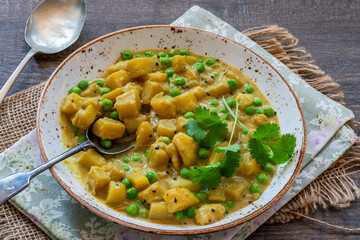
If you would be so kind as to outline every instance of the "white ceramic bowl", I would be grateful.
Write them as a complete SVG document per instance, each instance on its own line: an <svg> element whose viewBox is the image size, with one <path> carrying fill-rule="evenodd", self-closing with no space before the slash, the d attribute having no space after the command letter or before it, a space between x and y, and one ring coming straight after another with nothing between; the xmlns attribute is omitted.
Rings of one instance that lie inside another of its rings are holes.
<svg viewBox="0 0 360 240"><path fill-rule="evenodd" d="M267 62L251 50L227 38L202 30L183 27L159 26L143 26L119 31L101 37L81 47L64 60L51 76L48 81L40 100L37 118L37 135L42 154L46 161L63 152L63 145L60 139L61 131L57 122L59 118L59 104L62 98L67 95L67 91L81 79L91 80L104 72L109 65L113 64L122 51L129 49L134 51L155 48L167 49L172 48L184 48L199 54L219 58L240 69L248 76L253 79L270 101L277 112L281 127L282 133L294 133L298 141L294 157L287 163L280 166L272 182L259 199L248 206L226 217L222 220L206 226L190 226L184 225L178 226L145 222L114 211L96 201L94 197L87 193L73 177L63 164L58 164L50 170L61 186L75 199L90 210L100 216L113 222L143 231L165 234L194 234L211 232L226 229L247 221L266 211L282 197L292 184L300 170L305 151L306 136L305 125L301 107L293 91L283 77Z"/></svg>

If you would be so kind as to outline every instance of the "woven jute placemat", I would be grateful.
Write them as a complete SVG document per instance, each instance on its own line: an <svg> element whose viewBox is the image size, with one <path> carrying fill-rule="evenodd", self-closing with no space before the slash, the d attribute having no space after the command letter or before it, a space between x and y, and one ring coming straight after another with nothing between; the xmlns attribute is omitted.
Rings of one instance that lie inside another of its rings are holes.
<svg viewBox="0 0 360 240"><path fill-rule="evenodd" d="M357 143L325 172L308 186L281 209L271 217L267 223L287 223L293 219L305 216L319 208L326 208L330 206L341 208L348 207L353 200L360 197L360 190L350 176L360 170L360 147ZM298 39L293 36L287 29L277 26L266 26L248 29L242 32L255 41L266 50L288 66L292 71L300 76L318 91L339 102L345 104L343 100L344 94L338 90L339 85L332 80L330 76L326 75L311 59L311 55L304 49L298 47ZM0 153L9 147L26 134L35 128L36 120L36 112L39 98L45 84L42 83L7 98L0 107ZM50 239L39 228L9 203L5 203L0 208L0 239Z"/></svg>

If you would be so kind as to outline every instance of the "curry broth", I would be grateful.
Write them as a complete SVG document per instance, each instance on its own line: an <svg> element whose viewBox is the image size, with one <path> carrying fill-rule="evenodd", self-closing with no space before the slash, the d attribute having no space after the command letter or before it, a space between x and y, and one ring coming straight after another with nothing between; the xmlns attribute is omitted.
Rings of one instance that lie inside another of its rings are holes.
<svg viewBox="0 0 360 240"><path fill-rule="evenodd" d="M236 98L240 105L239 112L239 119L243 122L245 126L253 131L261 124L271 122L278 123L277 115L272 116L256 113L252 115L246 115L238 97L241 94L250 95L252 99L258 98L262 101L262 105L256 108L261 109L265 106L271 106L270 103L254 82L238 69L233 67L219 59L214 59L216 63L211 66L206 66L204 72L200 73L187 63L182 66L183 70L177 71L172 78L183 77L186 79L186 85L178 87L183 94L189 91L193 91L198 87L205 90L214 85L229 78L236 78L239 83L237 89L224 94L219 94L212 95L208 93L201 97L197 98L197 105L206 107L210 109L216 109L220 117L224 117L226 113L221 111L224 106L221 97L223 95L226 99L231 98ZM148 172L155 172L160 186L166 192L169 188L169 180L176 181L180 178L179 171L175 169L170 159L165 168L161 167L160 169L152 168L148 162L144 152L152 144L161 137L157 135L156 129L160 119L151 108L148 104L142 104L142 110L151 126L155 130L153 141L147 146L136 149L131 149L124 153L112 156L103 156L107 164L112 163L129 166L130 170L126 172L126 178L134 173L140 173L144 175ZM238 178L247 181L246 186L238 198L226 196L226 200L231 199L235 201L235 205L227 210L228 211L223 217L249 205L260 197L261 193L251 193L248 186L253 183L258 183L256 177L259 173L265 173L268 177L268 181L264 184L260 184L262 193L269 185L276 171L270 174L257 164L255 166L250 164L253 160L246 145L251 136L243 132L241 127L237 124L232 144L237 143L241 146L241 154L240 167L237 169L233 178ZM60 124L62 131L62 140L66 148L74 147L77 143L77 137L86 131L73 125L71 120L75 115L62 112L65 100L60 105ZM89 172L89 167L85 166L77 161L83 153L79 153L63 162L68 169L82 186L90 192L92 192L86 180ZM114 204L107 204L108 186L105 186L97 190L95 196L97 200L111 208L122 213L126 214L126 209L129 204L136 204L141 208L149 209L150 204L137 201L139 198L132 200L127 198L121 202ZM164 217L158 218L142 217L138 215L133 217L146 221L154 222L162 224L197 224L194 219L186 217L182 220L176 220L173 214L169 214ZM158 55L162 50L154 49L150 50L156 54L149 58L156 62L154 72L164 72L168 67L164 66L160 63ZM174 87L173 80L167 76L167 81L161 84L166 85L163 89L164 94L168 95L170 89ZM215 146L228 143L234 120L231 118L225 121L228 125L228 136L224 143L219 143ZM212 155L216 155L212 149L209 157L203 160L197 158L196 162L196 166L203 166L209 164L209 159ZM136 162L132 161L126 163L122 160L125 156L131 158L134 154L141 155L141 160ZM89 81L89 89L98 80L104 81L111 74L106 73L93 80ZM197 59L207 59L207 56L203 56L190 52L190 57ZM139 78L130 80L143 86L145 81ZM101 98L101 94L94 92L94 96L90 95L83 98ZM249 85L255 90L251 93L245 93L245 87ZM197 207L206 205L209 201L194 204ZM213 100L218 102L217 107L208 103ZM147 50L133 53L143 55ZM177 113L175 119L182 117L184 115ZM121 57L119 57L115 64L122 62ZM135 137L137 133L132 133L129 137ZM102 111L101 114L108 116L109 114ZM177 68L173 64L170 68ZM133 60L127 60L123 62L128 62ZM85 89L80 95L84 94ZM225 177L222 178L226 181Z"/></svg>

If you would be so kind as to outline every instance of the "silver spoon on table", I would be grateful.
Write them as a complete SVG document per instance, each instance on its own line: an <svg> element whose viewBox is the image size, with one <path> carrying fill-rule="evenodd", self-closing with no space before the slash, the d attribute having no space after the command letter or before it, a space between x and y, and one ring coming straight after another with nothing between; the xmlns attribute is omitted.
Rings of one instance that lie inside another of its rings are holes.
<svg viewBox="0 0 360 240"><path fill-rule="evenodd" d="M86 13L86 9L85 0L45 0L37 7L27 21L25 31L25 39L27 43L31 48L30 50L10 77L0 91L0 103L2 102L8 92L20 73L32 56L38 53L51 54L59 52L67 48L77 40L82 30L85 21Z"/></svg>
<svg viewBox="0 0 360 240"><path fill-rule="evenodd" d="M87 130L86 134L87 140L78 144L77 146L68 150L54 158L42 165L27 173L17 173L9 176L0 180L0 205L14 196L29 186L31 179L37 175L63 160L81 151L86 151L91 148L95 148L99 152L106 154L112 155L121 153L130 149L135 146L134 141L124 142L113 141L112 146L108 149L103 148L100 144L100 139L92 133L92 124Z"/></svg>

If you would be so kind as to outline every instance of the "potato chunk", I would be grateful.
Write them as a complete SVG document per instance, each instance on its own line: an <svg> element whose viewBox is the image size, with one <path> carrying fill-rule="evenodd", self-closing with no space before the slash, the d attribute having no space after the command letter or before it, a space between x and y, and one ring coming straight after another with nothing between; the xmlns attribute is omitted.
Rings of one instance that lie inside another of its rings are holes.
<svg viewBox="0 0 360 240"><path fill-rule="evenodd" d="M266 115L262 114L258 114L260 115L256 115L253 117L253 121L256 126L258 126L265 123L266 119L267 119Z"/></svg>
<svg viewBox="0 0 360 240"><path fill-rule="evenodd" d="M153 202L155 203L151 203L149 213L149 218L154 219L159 219L164 220L169 219L173 219L173 214L168 211L167 206L165 202Z"/></svg>
<svg viewBox="0 0 360 240"><path fill-rule="evenodd" d="M127 69L130 74L131 79L132 78L135 78L152 72L151 62L149 58L136 58L129 61L128 61L127 65Z"/></svg>
<svg viewBox="0 0 360 240"><path fill-rule="evenodd" d="M239 198L243 193L249 186L249 183L245 179L241 177L234 176L230 178L227 178L223 181L225 194L229 197L235 199Z"/></svg>
<svg viewBox="0 0 360 240"><path fill-rule="evenodd" d="M176 132L176 127L175 120L173 119L161 119L158 124L157 131L157 135L160 136L165 136L170 138L171 139L173 138L177 131Z"/></svg>
<svg viewBox="0 0 360 240"><path fill-rule="evenodd" d="M199 101L205 97L207 95L205 90L202 87L198 86L193 88L190 91L194 93L196 98L197 98L198 102Z"/></svg>
<svg viewBox="0 0 360 240"><path fill-rule="evenodd" d="M167 184L169 189L180 188L185 188L189 190L189 191L193 191L196 192L200 191L200 188L198 184L189 180L179 177L175 177L177 178L170 178L167 180Z"/></svg>
<svg viewBox="0 0 360 240"><path fill-rule="evenodd" d="M145 76L142 80L146 81L150 81L164 83L166 82L167 78L168 77L166 73L158 72L154 72L156 73L150 73L146 75Z"/></svg>
<svg viewBox="0 0 360 240"><path fill-rule="evenodd" d="M133 186L139 191L141 191L149 186L150 183L149 182L146 176L143 175L139 173L133 173L128 177L130 180Z"/></svg>
<svg viewBox="0 0 360 240"><path fill-rule="evenodd" d="M175 72L178 73L182 72L184 69L184 67L190 67L196 63L196 58L191 56L185 56L177 55L173 57L172 58L172 66Z"/></svg>
<svg viewBox="0 0 360 240"><path fill-rule="evenodd" d="M224 81L220 81L215 83L206 89L206 90L211 96L218 97L222 96L229 93L230 92L230 88L228 84Z"/></svg>
<svg viewBox="0 0 360 240"><path fill-rule="evenodd" d="M114 181L110 181L108 188L107 198L106 199L106 203L111 204L118 204L124 202L126 199L126 186L123 184L119 182Z"/></svg>
<svg viewBox="0 0 360 240"><path fill-rule="evenodd" d="M152 168L160 170L164 170L169 164L169 156L165 150L164 151L165 145L164 143L155 143L151 145L149 152L148 158L147 158L149 163Z"/></svg>
<svg viewBox="0 0 360 240"><path fill-rule="evenodd" d="M92 166L90 169L90 171L88 173L85 181L90 190L93 195L96 195L99 191L104 189L109 183L110 182L110 178L108 174L101 168L97 166Z"/></svg>
<svg viewBox="0 0 360 240"><path fill-rule="evenodd" d="M95 97L100 95L100 92L101 88L95 83L92 84L86 89L82 92L82 96L87 97Z"/></svg>
<svg viewBox="0 0 360 240"><path fill-rule="evenodd" d="M197 99L194 92L189 91L175 97L174 99L176 107L176 111L180 114L185 114L186 112L190 112L195 110L195 109L198 104Z"/></svg>
<svg viewBox="0 0 360 240"><path fill-rule="evenodd" d="M77 163L86 168L90 168L93 166L101 166L106 164L105 158L101 156L97 151L92 148L82 153L80 156Z"/></svg>
<svg viewBox="0 0 360 240"><path fill-rule="evenodd" d="M225 154L226 153L217 153L213 150L211 150L210 153L209 158L207 162L207 165L211 165L222 160ZM225 142L220 144L219 143L218 147L224 147L228 145L229 144Z"/></svg>
<svg viewBox="0 0 360 240"><path fill-rule="evenodd" d="M111 180L114 181L121 181L126 175L125 170L122 169L122 164L120 162L116 162L112 163L109 163L105 165L102 166L103 170L108 173Z"/></svg>
<svg viewBox="0 0 360 240"><path fill-rule="evenodd" d="M179 172L181 170L182 162L179 154L174 144L172 143L171 143L165 147L165 150L171 160L171 162L175 170Z"/></svg>
<svg viewBox="0 0 360 240"><path fill-rule="evenodd" d="M142 93L141 98L142 103L146 104L150 104L151 99L157 94L164 91L165 89L161 83L156 82L146 81L144 84Z"/></svg>
<svg viewBox="0 0 360 240"><path fill-rule="evenodd" d="M222 219L225 215L225 208L220 204L207 204L200 207L200 208L196 210L195 215L195 222L199 225L204 225L213 223Z"/></svg>
<svg viewBox="0 0 360 240"><path fill-rule="evenodd" d="M127 68L127 61L120 61L116 63L117 64L111 65L111 66L107 68L107 72L108 74L112 74L113 73L121 70L125 70L126 72Z"/></svg>
<svg viewBox="0 0 360 240"><path fill-rule="evenodd" d="M136 83L132 82L131 82L127 84L121 88L123 91L124 92L128 92L133 90L137 91L139 96L141 96L143 87L140 85Z"/></svg>
<svg viewBox="0 0 360 240"><path fill-rule="evenodd" d="M122 94L123 92L124 91L120 88L117 88L112 91L106 94L105 94L101 97L101 101L105 99L108 99L114 102L116 101L116 97Z"/></svg>
<svg viewBox="0 0 360 240"><path fill-rule="evenodd" d="M100 115L102 114L102 104L101 100L97 97L92 97L90 98L86 98L85 103L84 101L83 108L89 107L87 106L92 105L94 108L98 117Z"/></svg>
<svg viewBox="0 0 360 240"><path fill-rule="evenodd" d="M122 88L120 87L124 86L131 81L130 77L127 71L121 70L118 71L113 73L107 77L106 76L105 82L106 86L113 90L117 88Z"/></svg>
<svg viewBox="0 0 360 240"><path fill-rule="evenodd" d="M173 142L177 149L186 167L189 167L194 165L196 161L196 153L197 145L193 139L193 138L183 133L179 133L174 136L173 141Z"/></svg>
<svg viewBox="0 0 360 240"><path fill-rule="evenodd" d="M184 210L191 206L198 204L199 202L198 198L193 195L188 189L184 188L174 188L176 189L171 189L166 192L164 196L165 201L167 204L168 212L173 213Z"/></svg>
<svg viewBox="0 0 360 240"><path fill-rule="evenodd" d="M139 125L143 122L147 121L148 119L149 118L145 115L141 114L139 116L130 118L124 118L124 121L123 119L126 128L126 132L132 134L130 133L135 133L138 128Z"/></svg>
<svg viewBox="0 0 360 240"><path fill-rule="evenodd" d="M208 200L214 202L224 202L226 199L224 190L221 186L217 188L212 190L209 190Z"/></svg>
<svg viewBox="0 0 360 240"><path fill-rule="evenodd" d="M61 113L62 112L70 115L75 113L81 109L83 104L85 100L84 98L75 93L72 93L62 99L60 106Z"/></svg>
<svg viewBox="0 0 360 240"><path fill-rule="evenodd" d="M240 166L236 171L240 176L247 177L252 177L257 175L261 172L261 168L257 163L255 159L254 159L249 155L244 155L241 160L240 162Z"/></svg>
<svg viewBox="0 0 360 240"><path fill-rule="evenodd" d="M161 92L154 96L151 100L151 106L159 118L174 118L176 115L176 109L175 105L174 100L173 98L164 97L163 94L163 92Z"/></svg>
<svg viewBox="0 0 360 240"><path fill-rule="evenodd" d="M97 112L93 106L94 105L90 105L83 109L79 110L74 116L71 120L73 125L81 129L86 130L94 121L97 115Z"/></svg>
<svg viewBox="0 0 360 240"><path fill-rule="evenodd" d="M140 98L138 92L134 90L127 92L120 95L116 97L116 102L114 106L118 112L121 120L122 119L129 117L134 117L138 116L141 105Z"/></svg>
<svg viewBox="0 0 360 240"><path fill-rule="evenodd" d="M154 132L152 127L149 122L145 121L140 124L136 132L136 142L135 149L140 149L148 146L153 142L154 138Z"/></svg>
<svg viewBox="0 0 360 240"><path fill-rule="evenodd" d="M177 120L176 125L176 129L179 134L181 132L186 133L186 128L185 126L190 119L186 119L182 117L179 117Z"/></svg>
<svg viewBox="0 0 360 240"><path fill-rule="evenodd" d="M253 96L249 94L247 94L239 93L236 97L237 102L238 100L239 105L239 109L245 110L244 109L247 107L251 105L252 105L253 101Z"/></svg>
<svg viewBox="0 0 360 240"><path fill-rule="evenodd" d="M97 136L103 139L115 139L120 138L123 136L125 129L125 125L121 122L117 120L105 117L97 120L94 124L92 128L92 132Z"/></svg>
<svg viewBox="0 0 360 240"><path fill-rule="evenodd" d="M143 202L149 204L147 203L159 202L165 200L163 199L164 193L165 193L163 188L160 186L159 182L157 182L150 185L150 186L138 194L139 198L142 199Z"/></svg>

